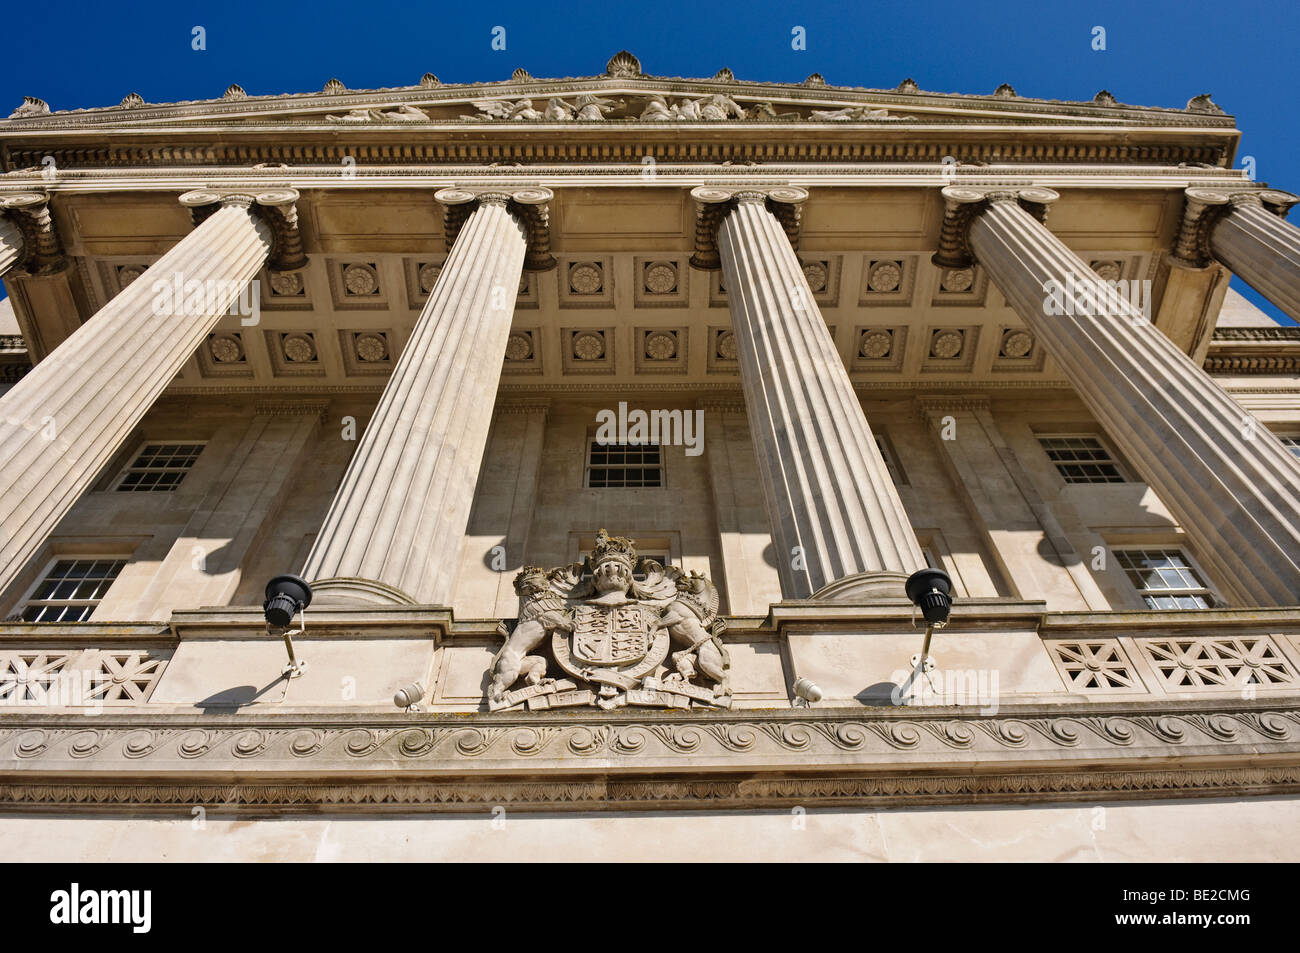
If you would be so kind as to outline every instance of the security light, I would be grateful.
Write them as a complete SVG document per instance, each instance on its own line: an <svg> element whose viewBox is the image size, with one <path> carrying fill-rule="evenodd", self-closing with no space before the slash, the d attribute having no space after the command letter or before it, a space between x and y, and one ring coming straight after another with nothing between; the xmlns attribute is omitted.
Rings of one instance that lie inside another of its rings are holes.
<svg viewBox="0 0 1300 953"><path fill-rule="evenodd" d="M821 700L823 696L822 689L806 677L801 677L794 682L793 689L795 697L792 701L792 707L810 707L814 703Z"/></svg>
<svg viewBox="0 0 1300 953"><path fill-rule="evenodd" d="M911 657L912 668L927 672L934 670L936 662L928 653L934 629L947 624L952 605L950 576L941 569L927 568L913 573L908 579L905 586L906 595L922 612L927 624L923 645L920 653Z"/></svg>
<svg viewBox="0 0 1300 953"><path fill-rule="evenodd" d="M940 569L926 568L912 574L908 579L905 586L907 596L920 610L929 625L941 626L947 622L952 605L951 592L951 580L947 573Z"/></svg>
<svg viewBox="0 0 1300 953"><path fill-rule="evenodd" d="M295 575L284 574L273 577L268 583L265 591L264 614L268 634L283 636L290 663L282 671L289 678L300 677L307 663L296 659L291 636L296 633L290 630L294 616L306 609L311 603L312 591L308 583ZM296 632L301 633L305 627L305 617L303 624Z"/></svg>

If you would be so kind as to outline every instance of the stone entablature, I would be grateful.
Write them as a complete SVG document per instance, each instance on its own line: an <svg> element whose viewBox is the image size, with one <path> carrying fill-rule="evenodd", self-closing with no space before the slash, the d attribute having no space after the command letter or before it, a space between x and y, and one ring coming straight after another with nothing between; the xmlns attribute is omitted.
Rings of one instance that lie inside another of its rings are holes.
<svg viewBox="0 0 1300 953"><path fill-rule="evenodd" d="M436 715L303 716L290 722L263 717L203 716L37 716L18 726L0 719L0 812L74 806L83 811L127 811L153 807L186 810L197 804L235 812L282 809L461 811L498 803L520 810L578 811L679 807L875 806L1293 793L1300 789L1300 709L1293 703L1269 702L1215 703L1007 708L992 716L969 709L718 713L704 718L685 714L605 713L597 719L565 713L485 715L473 722Z"/></svg>

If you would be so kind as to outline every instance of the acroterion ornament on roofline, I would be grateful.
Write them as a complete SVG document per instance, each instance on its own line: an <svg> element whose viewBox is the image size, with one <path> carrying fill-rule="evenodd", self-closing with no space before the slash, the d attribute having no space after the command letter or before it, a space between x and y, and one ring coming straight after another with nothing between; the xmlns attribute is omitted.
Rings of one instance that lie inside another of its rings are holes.
<svg viewBox="0 0 1300 953"><path fill-rule="evenodd" d="M505 643L492 661L487 699L491 711L589 706L611 709L628 705L667 708L730 708L729 657L721 639L726 624L717 617L718 592L706 576L638 557L633 539L611 536L602 528L593 551L582 563L546 570L528 565L517 575L514 583L520 602L518 619L497 628Z"/></svg>

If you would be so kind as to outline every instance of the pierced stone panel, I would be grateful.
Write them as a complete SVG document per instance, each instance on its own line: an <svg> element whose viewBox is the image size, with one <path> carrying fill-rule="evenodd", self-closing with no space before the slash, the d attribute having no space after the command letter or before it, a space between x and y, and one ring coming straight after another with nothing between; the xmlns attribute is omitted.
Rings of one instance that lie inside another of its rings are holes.
<svg viewBox="0 0 1300 953"><path fill-rule="evenodd" d="M521 329L516 328L511 331L507 339L503 365L503 373L542 373L541 332L540 328Z"/></svg>
<svg viewBox="0 0 1300 953"><path fill-rule="evenodd" d="M80 652L36 652L11 651L0 653L0 705L14 705L53 704L60 696L60 681L68 674L72 661Z"/></svg>
<svg viewBox="0 0 1300 953"><path fill-rule="evenodd" d="M566 328L561 331L564 350L564 370L569 373L613 373L615 369L614 348L614 328Z"/></svg>
<svg viewBox="0 0 1300 953"><path fill-rule="evenodd" d="M904 326L858 326L854 332L853 370L857 371L880 372L899 372L902 367L908 328Z"/></svg>
<svg viewBox="0 0 1300 953"><path fill-rule="evenodd" d="M250 377L254 375L246 351L247 343L242 332L233 330L219 330L210 334L204 344L199 347L196 354L201 374L205 377Z"/></svg>
<svg viewBox="0 0 1300 953"><path fill-rule="evenodd" d="M638 307L684 307L688 305L688 280L690 272L686 259L665 257L649 258L634 258L634 271L636 278L635 302Z"/></svg>
<svg viewBox="0 0 1300 953"><path fill-rule="evenodd" d="M265 336L273 370L277 376L319 376L325 373L315 333L310 331L273 331L267 330Z"/></svg>
<svg viewBox="0 0 1300 953"><path fill-rule="evenodd" d="M1117 639L1047 641L1045 645L1070 691L1089 692L1146 692L1145 687L1120 643Z"/></svg>
<svg viewBox="0 0 1300 953"><path fill-rule="evenodd" d="M1232 638L1197 637L1185 638L1145 638L1136 640L1168 691L1210 691L1237 690L1249 684L1268 688L1297 685L1297 672L1268 635Z"/></svg>
<svg viewBox="0 0 1300 953"><path fill-rule="evenodd" d="M864 260L859 300L861 306L907 307L911 304L917 266L916 256L868 256Z"/></svg>
<svg viewBox="0 0 1300 953"><path fill-rule="evenodd" d="M956 269L939 268L932 301L933 306L982 306L985 301L988 282L987 272L977 265L968 268Z"/></svg>
<svg viewBox="0 0 1300 953"><path fill-rule="evenodd" d="M131 648L127 649L77 649L49 652L37 650L17 650L0 652L0 708L11 706L74 707L141 704L148 701L172 654L170 649Z"/></svg>
<svg viewBox="0 0 1300 953"><path fill-rule="evenodd" d="M637 372L660 373L686 373L688 350L687 345L688 331L684 328L636 328L635 333L638 344L636 366Z"/></svg>
<svg viewBox="0 0 1300 953"><path fill-rule="evenodd" d="M391 332L384 330L339 330L340 346L346 373L350 375L386 375L391 372L396 359L391 345L392 337Z"/></svg>
<svg viewBox="0 0 1300 953"><path fill-rule="evenodd" d="M158 652L147 650L105 650L97 652L89 671L89 690L86 703L123 704L143 703L148 701L170 658L170 652Z"/></svg>
<svg viewBox="0 0 1300 953"><path fill-rule="evenodd" d="M560 306L568 308L609 308L613 306L613 262L611 257L596 258L565 258L560 260L557 270L557 278Z"/></svg>

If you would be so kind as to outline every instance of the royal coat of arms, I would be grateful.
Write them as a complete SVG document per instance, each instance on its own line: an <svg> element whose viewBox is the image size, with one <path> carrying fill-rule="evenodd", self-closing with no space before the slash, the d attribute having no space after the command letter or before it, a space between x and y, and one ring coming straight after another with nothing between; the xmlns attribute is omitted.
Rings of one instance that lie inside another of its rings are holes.
<svg viewBox="0 0 1300 953"><path fill-rule="evenodd" d="M730 707L729 657L720 637L726 625L717 617L718 593L706 577L637 557L633 540L600 531L595 548L584 563L549 570L526 566L514 580L521 608L513 627L503 622L498 630L506 641L493 660L487 699L489 710L538 709L591 705L609 709L630 705L671 708Z"/></svg>

